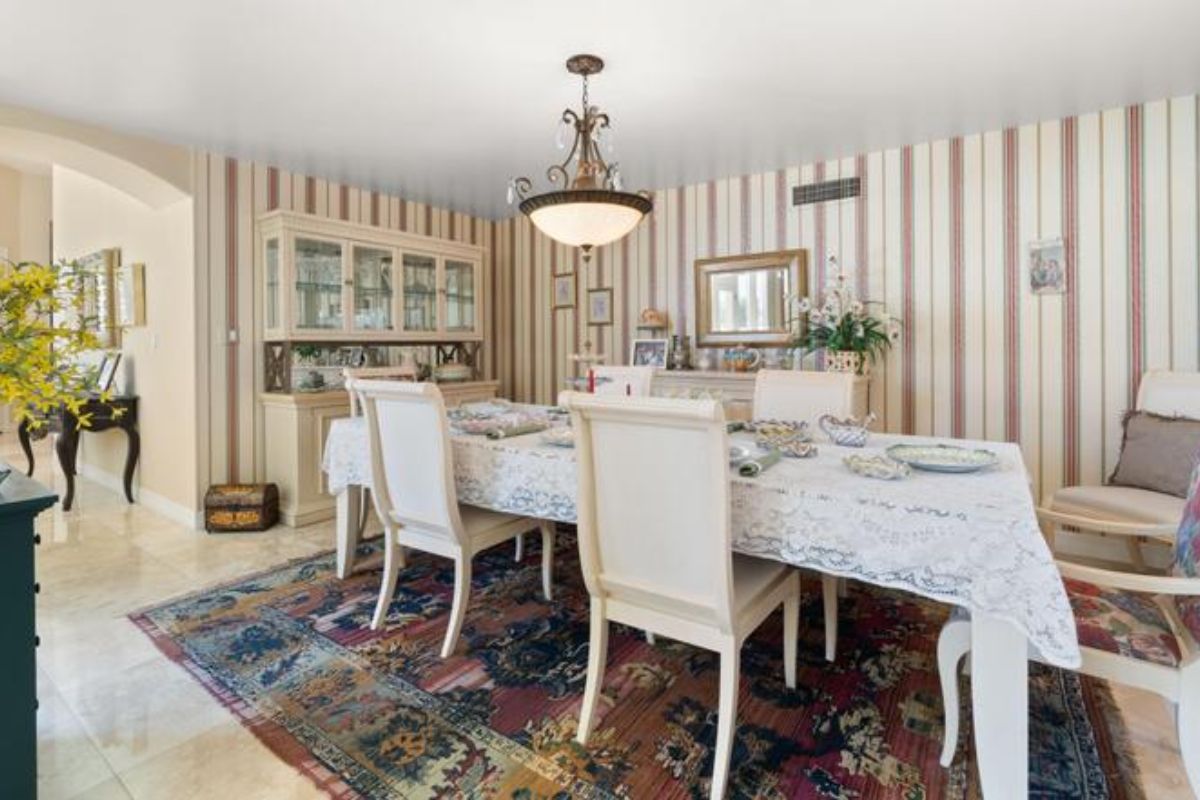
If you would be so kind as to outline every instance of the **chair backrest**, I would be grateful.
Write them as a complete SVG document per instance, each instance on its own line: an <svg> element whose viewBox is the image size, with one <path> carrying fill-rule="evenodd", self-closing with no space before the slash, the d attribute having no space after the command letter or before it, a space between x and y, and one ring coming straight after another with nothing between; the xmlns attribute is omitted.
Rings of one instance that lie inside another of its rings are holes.
<svg viewBox="0 0 1200 800"><path fill-rule="evenodd" d="M380 516L429 535L462 545L466 544L459 512L453 474L449 429L441 393L435 384L359 379L350 381L349 390L357 395L365 414L370 448L371 492Z"/></svg>
<svg viewBox="0 0 1200 800"><path fill-rule="evenodd" d="M1161 370L1151 370L1143 374L1137 397L1137 409L1166 416L1182 416L1200 420L1200 372L1173 372Z"/></svg>
<svg viewBox="0 0 1200 800"><path fill-rule="evenodd" d="M756 375L753 418L802 421L815 425L819 417L827 413L840 417L850 416L854 410L854 397L855 377L852 373L782 370L760 370Z"/></svg>
<svg viewBox="0 0 1200 800"><path fill-rule="evenodd" d="M418 377L416 367L409 365L393 366L358 368L344 368L342 372L344 383L348 388L350 381L361 379L382 380L399 380L416 381ZM348 390L350 401L351 417L361 416L362 410L355 393Z"/></svg>
<svg viewBox="0 0 1200 800"><path fill-rule="evenodd" d="M727 437L722 407L717 401L612 397L570 392L562 399L570 410L575 431L578 478L577 511L581 566L590 593L732 631L732 564Z"/></svg>
<svg viewBox="0 0 1200 800"><path fill-rule="evenodd" d="M595 393L601 395L625 395L641 397L650 395L653 376L655 367L646 366L621 366L599 365L593 368L596 379Z"/></svg>

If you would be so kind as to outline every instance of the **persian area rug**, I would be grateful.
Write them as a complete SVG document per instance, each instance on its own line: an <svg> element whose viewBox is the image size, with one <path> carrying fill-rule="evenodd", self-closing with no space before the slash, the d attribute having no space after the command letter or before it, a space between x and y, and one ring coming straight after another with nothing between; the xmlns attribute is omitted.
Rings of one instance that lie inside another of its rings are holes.
<svg viewBox="0 0 1200 800"><path fill-rule="evenodd" d="M155 607L131 617L169 657L184 667L271 749L334 797L629 798L707 798L715 733L719 660L714 653L660 638L652 647L638 631L613 627L598 724L587 749L574 742L588 649L588 599L578 568L575 537L564 531L556 550L554 602L541 598L537 537L529 535L525 561L514 564L512 546L500 546L476 558L471 600L457 652L444 662L438 655L450 605L453 577L450 561L411 552L383 631L372 633L368 626L381 579L378 569L337 580L332 555L305 560ZM905 595L855 584L841 605L838 662L824 661L819 583L806 578L797 690L784 687L779 611L744 645L738 723L728 796L738 798L970 798L978 795L969 746L963 745L951 770L938 766L943 721L934 647L947 607ZM1054 669L1033 667L1031 678L1031 797L1110 798L1140 797L1138 774L1126 747L1123 726L1105 685Z"/></svg>

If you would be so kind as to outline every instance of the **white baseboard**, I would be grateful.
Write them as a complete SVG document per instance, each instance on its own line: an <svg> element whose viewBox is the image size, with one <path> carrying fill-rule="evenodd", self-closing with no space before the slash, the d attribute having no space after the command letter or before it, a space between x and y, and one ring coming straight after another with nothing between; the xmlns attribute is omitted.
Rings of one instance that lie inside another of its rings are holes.
<svg viewBox="0 0 1200 800"><path fill-rule="evenodd" d="M203 529L203 511L191 509L152 491L134 485L134 493L136 501L147 508L177 523L196 530ZM123 496L124 492L123 478L85 463L77 463L79 475Z"/></svg>

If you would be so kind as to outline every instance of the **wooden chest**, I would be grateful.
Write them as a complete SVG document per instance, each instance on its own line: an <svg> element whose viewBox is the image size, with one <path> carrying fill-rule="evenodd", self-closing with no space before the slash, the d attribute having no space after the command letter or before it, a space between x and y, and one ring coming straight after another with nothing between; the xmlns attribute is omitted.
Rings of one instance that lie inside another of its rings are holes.
<svg viewBox="0 0 1200 800"><path fill-rule="evenodd" d="M211 486L205 495L205 529L210 532L264 531L276 524L279 518L279 492L275 483L259 484L227 484Z"/></svg>

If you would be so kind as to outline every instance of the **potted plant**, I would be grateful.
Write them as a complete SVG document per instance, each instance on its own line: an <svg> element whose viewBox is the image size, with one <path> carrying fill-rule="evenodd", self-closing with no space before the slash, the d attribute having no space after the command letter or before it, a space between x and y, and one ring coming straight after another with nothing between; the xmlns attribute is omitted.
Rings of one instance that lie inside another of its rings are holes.
<svg viewBox="0 0 1200 800"><path fill-rule="evenodd" d="M830 283L825 295L818 304L809 298L791 298L796 312L793 323L797 331L792 344L805 350L824 350L826 370L867 374L869 366L885 354L899 336L899 323L885 313L877 315L869 313L866 306L874 304L860 302L855 298L853 290L847 283L835 257L831 256L829 260Z"/></svg>
<svg viewBox="0 0 1200 800"><path fill-rule="evenodd" d="M73 263L40 264L29 262L0 261L0 402L11 406L17 423L26 422L31 431L42 431L50 414L64 406L78 418L80 427L86 427L91 420L81 407L90 398L95 375L79 356L100 346L94 327L95 320L87 317L87 276ZM10 468L0 463L0 476L6 477ZM103 393L98 396L104 401L108 399Z"/></svg>

